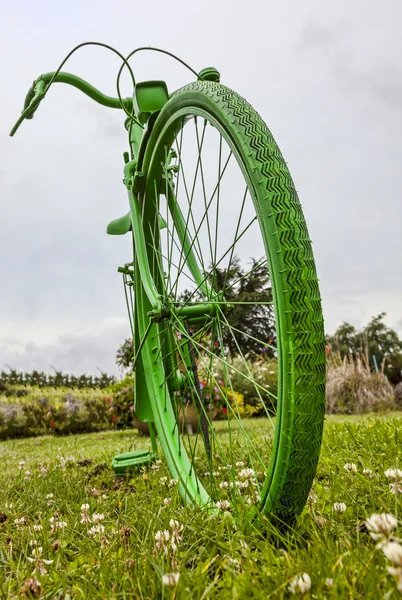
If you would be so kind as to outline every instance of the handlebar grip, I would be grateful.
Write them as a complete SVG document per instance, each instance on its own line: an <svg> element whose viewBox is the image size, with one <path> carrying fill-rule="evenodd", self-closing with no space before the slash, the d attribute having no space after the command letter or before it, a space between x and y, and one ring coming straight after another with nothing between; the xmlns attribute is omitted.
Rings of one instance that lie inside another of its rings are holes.
<svg viewBox="0 0 402 600"><path fill-rule="evenodd" d="M40 98L44 95L47 85L46 81L40 77L34 81L26 96L24 104L24 111L28 109L31 103L34 98ZM40 100L25 117L27 119L32 119L39 105Z"/></svg>
<svg viewBox="0 0 402 600"><path fill-rule="evenodd" d="M20 126L24 119L32 119L42 99L44 98L47 86L47 82L44 78L40 77L33 84L29 90L25 99L24 108L21 115L12 129L9 136L13 136Z"/></svg>
<svg viewBox="0 0 402 600"><path fill-rule="evenodd" d="M35 86L36 82L34 81L26 96L24 104L24 109L22 110L26 110L31 103L33 99L35 96ZM35 111L37 107L30 114L25 117L28 119L32 119Z"/></svg>

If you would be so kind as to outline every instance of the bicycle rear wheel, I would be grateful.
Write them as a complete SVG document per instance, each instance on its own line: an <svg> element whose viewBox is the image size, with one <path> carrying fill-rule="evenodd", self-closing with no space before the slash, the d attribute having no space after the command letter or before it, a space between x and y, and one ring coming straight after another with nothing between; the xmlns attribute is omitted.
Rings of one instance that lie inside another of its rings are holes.
<svg viewBox="0 0 402 600"><path fill-rule="evenodd" d="M163 299L163 312L150 324L150 306L138 275L135 281L136 323L138 339L146 338L142 349L143 363L153 366L145 381L159 437L172 477L179 480L180 492L186 502L208 507L220 502L237 510L250 504L276 520L291 523L303 509L315 474L321 445L325 402L325 363L323 322L315 265L305 221L289 171L272 136L262 119L244 99L219 83L198 80L176 92L162 110L153 127L141 167L146 177L146 189L141 205L150 272ZM183 424L192 411L196 420L191 431Z"/></svg>

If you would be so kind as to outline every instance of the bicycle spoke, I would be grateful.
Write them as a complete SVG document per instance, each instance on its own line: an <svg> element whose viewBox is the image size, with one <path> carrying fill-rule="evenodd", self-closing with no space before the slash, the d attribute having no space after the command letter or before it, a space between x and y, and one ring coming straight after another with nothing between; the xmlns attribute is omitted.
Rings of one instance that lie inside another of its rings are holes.
<svg viewBox="0 0 402 600"><path fill-rule="evenodd" d="M219 185L219 180L210 199L206 208L208 210L213 200ZM224 168L222 171L220 179L222 179L227 166L232 155L232 152L230 152ZM205 218L206 213L205 212L201 220L195 233L197 237ZM195 240L194 238L188 250L183 262L185 264L187 260L189 254L194 244ZM174 283L177 289L177 284L179 276L180 276L180 272L179 272ZM172 286L168 293L172 293L173 287ZM206 281L207 277L203 280Z"/></svg>
<svg viewBox="0 0 402 600"><path fill-rule="evenodd" d="M237 239L227 250L221 257L219 260L210 271L209 270L200 284L199 284L187 299L187 301L191 299L197 292L200 288L203 283L208 280L211 275L213 271L224 259L231 250L232 246L243 237L248 230L251 226L257 219L257 217L254 217L247 226L241 233Z"/></svg>

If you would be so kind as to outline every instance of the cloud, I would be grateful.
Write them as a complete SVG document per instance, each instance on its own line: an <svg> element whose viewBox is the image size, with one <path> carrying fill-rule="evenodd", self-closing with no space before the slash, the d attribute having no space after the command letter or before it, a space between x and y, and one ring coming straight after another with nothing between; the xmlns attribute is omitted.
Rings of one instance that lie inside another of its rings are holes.
<svg viewBox="0 0 402 600"><path fill-rule="evenodd" d="M85 331L58 335L54 341L50 343L39 344L34 341L24 343L17 339L8 337L3 339L0 348L0 369L4 367L6 363L15 369L29 372L35 369L40 371L51 372L52 366L63 372L78 375L85 373L90 374L99 374L99 369L110 374L118 374L118 369L114 360L117 349L127 336L131 335L127 320L116 317L107 319L97 327L95 331Z"/></svg>
<svg viewBox="0 0 402 600"><path fill-rule="evenodd" d="M301 198L317 262L327 328L331 333L343 320L365 323L371 316L385 310L391 327L396 322L402 331L401 307L402 238L400 234L402 174L401 117L402 92L400 27L402 6L397 0L386 0L382 3L341 0L335 3L291 2L249 0L246 12L253 17L253 27L244 27L244 4L234 0L228 13L226 3L190 3L178 0L175 10L161 0L156 0L152 33L145 27L136 32L136 45L154 44L172 50L197 69L213 63L222 74L222 82L242 94L268 122L287 161ZM2 159L0 170L0 270L1 274L0 315L0 361L24 368L53 366L77 372L114 369L115 350L128 334L128 325L106 325L108 319L127 319L121 280L115 269L132 258L129 236L106 237L106 224L127 212L127 193L121 182L123 175L122 154L127 148L123 114L96 105L68 86L54 86L32 121L26 122L13 140L7 134L20 113L27 89L40 70L52 70L72 46L89 37L104 40L128 52L133 45L132 24L135 8L130 0L118 0L117 7L128 18L116 21L110 2L98 0L96 13L79 0L56 4L43 0L37 4L15 2L0 8L0 48L8 59L3 62L3 80L12 81L12 92L1 95L0 148ZM119 60L102 50L88 49L75 55L65 70L76 73L107 94L113 94ZM169 58L144 52L134 60L137 79L166 78L170 91L179 88L194 77Z"/></svg>
<svg viewBox="0 0 402 600"><path fill-rule="evenodd" d="M386 57L381 53L368 61L364 51L360 45L354 42L356 33L357 23L348 22L344 19L340 19L329 26L313 20L308 21L303 28L296 49L303 51L314 51L326 59L332 76L338 85L349 91L356 93L362 93L373 101L378 101L399 112L402 101L402 67L401 62L391 55Z"/></svg>
<svg viewBox="0 0 402 600"><path fill-rule="evenodd" d="M308 50L313 48L321 50L327 53L330 53L338 48L342 41L348 33L348 28L347 23L344 19L340 19L329 27L310 19L304 26L301 31L298 42L295 46L295 50Z"/></svg>

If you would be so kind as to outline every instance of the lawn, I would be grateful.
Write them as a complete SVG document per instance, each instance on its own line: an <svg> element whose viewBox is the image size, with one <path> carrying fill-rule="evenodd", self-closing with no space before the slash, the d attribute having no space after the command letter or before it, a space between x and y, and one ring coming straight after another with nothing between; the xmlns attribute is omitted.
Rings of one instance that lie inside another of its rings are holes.
<svg viewBox="0 0 402 600"><path fill-rule="evenodd" d="M321 457L311 500L293 531L279 535L264 517L253 523L234 519L228 510L211 516L184 506L163 462L121 479L116 478L110 468L113 455L127 450L147 446L149 440L139 437L135 431L108 432L59 437L50 436L0 442L0 598L38 597L63 599L100 598L203 598L290 598L303 593L291 580L306 572L311 580L311 588L303 598L398 598L397 578L386 570L391 564L367 530L365 522L373 513L390 513L400 519L402 493L392 493L402 489L384 474L386 470L402 467L402 412L380 416L327 417ZM264 434L264 420L255 420L256 436ZM345 503L345 512L335 512L333 503ZM393 534L402 538L402 525L400 521ZM166 575L180 573L179 580Z"/></svg>

